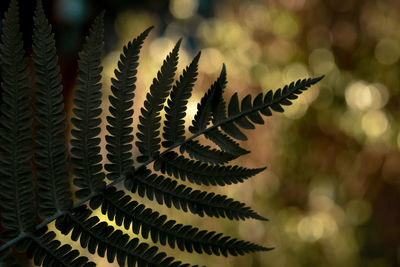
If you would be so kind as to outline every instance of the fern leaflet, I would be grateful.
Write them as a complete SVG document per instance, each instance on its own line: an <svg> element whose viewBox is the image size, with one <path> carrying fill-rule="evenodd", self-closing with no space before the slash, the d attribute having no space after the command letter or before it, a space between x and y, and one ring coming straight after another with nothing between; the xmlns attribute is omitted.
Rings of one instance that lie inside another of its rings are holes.
<svg viewBox="0 0 400 267"><path fill-rule="evenodd" d="M154 243L160 242L160 244L164 245L168 244L171 248L175 248L175 244L181 251L193 252L193 249L199 253L205 252L211 254L227 256L228 253L234 255L252 252L269 250L268 249L249 242L241 241L224 236L220 233L210 232L205 230L201 230L188 225L177 224L172 220L167 221L167 217L151 210L138 202L134 201L122 191L118 191L114 188L111 188L106 191L101 206L102 213L107 215L110 220L114 219L117 225L124 225L125 229L129 229L131 225L135 234L140 234L147 239L150 233L151 238Z"/></svg>
<svg viewBox="0 0 400 267"><path fill-rule="evenodd" d="M223 185L242 182L246 179L259 173L265 169L265 168L250 169L237 166L228 166L210 165L196 161L190 160L182 156L180 156L175 152L170 151L164 154L154 162L154 166L155 170L159 170L165 174L172 175L184 181L187 179L191 182L200 185L202 184L207 185Z"/></svg>
<svg viewBox="0 0 400 267"><path fill-rule="evenodd" d="M75 241L79 239L82 247L87 249L92 254L96 253L101 257L107 257L108 262L113 263L116 257L119 266L125 266L126 259L129 266L135 266L136 261L139 266L189 266L187 265L181 265L180 262L174 262L172 257L166 258L166 253L157 253L158 249L155 247L150 247L146 244L142 243L136 238L129 240L128 234L123 234L120 230L116 230L105 222L101 222L97 216L90 217L92 212L82 205L79 209L75 209L72 215L66 215L59 218L56 222L56 226L62 233L66 235L72 231L71 239Z"/></svg>
<svg viewBox="0 0 400 267"><path fill-rule="evenodd" d="M106 137L107 144L106 147L108 153L107 157L110 163L105 165L105 169L109 172L107 179L114 180L125 172L124 167L133 165L132 154L131 152L133 137L132 133L133 129L130 125L132 124L133 107L133 102L137 70L140 50L146 37L153 27L150 27L123 48L123 52L120 56L120 60L118 63L118 68L114 72L117 79L112 79L112 85L111 90L113 94L109 98L111 105L109 109L111 116L107 116L107 129L109 133Z"/></svg>
<svg viewBox="0 0 400 267"><path fill-rule="evenodd" d="M67 210L72 206L72 202L68 179L67 166L67 153L65 143L65 136L64 132L66 128L65 120L66 115L63 109L63 103L61 77L57 63L58 59L55 46L54 36L51 32L51 27L48 22L43 11L42 2L38 0L34 20L33 45L33 59L35 67L36 84L37 90L35 95L37 102L35 103L36 113L35 119L40 123L35 129L38 135L35 140L38 145L35 150L35 162L38 166L37 168L39 192L39 214L42 218L46 218L60 211Z"/></svg>
<svg viewBox="0 0 400 267"><path fill-rule="evenodd" d="M2 239L7 240L14 238L20 234L25 232L30 231L34 228L34 219L35 215L32 179L33 177L31 160L33 152L28 149L32 146L32 132L31 128L32 122L32 111L30 106L28 62L24 55L22 36L19 25L18 12L18 6L16 1L11 1L10 7L6 13L3 22L2 44L0 46L0 51L2 74L2 96L3 102L1 105L2 114L0 118L0 122L1 126L0 131L1 136L0 143L0 147L2 150L0 160L1 166L0 191L1 223L4 228L10 230L6 233L3 233Z"/></svg>
<svg viewBox="0 0 400 267"><path fill-rule="evenodd" d="M139 133L137 133L137 136L140 141L135 142L137 146L142 155L137 157L138 162L144 162L153 156L157 156L159 152L161 139L159 137L159 131L161 118L160 113L164 106L164 103L169 94L173 82L178 61L178 53L181 42L181 40L179 40L171 52L164 61L159 72L157 74L157 78L153 78L153 82L150 87L150 91L147 95L144 104L144 108L141 109L141 116L139 117L140 123L138 126Z"/></svg>
<svg viewBox="0 0 400 267"><path fill-rule="evenodd" d="M163 147L168 147L173 145L176 143L184 141L185 137L184 136L185 131L184 122L184 118L186 114L186 106L191 95L192 90L197 77L197 73L198 63L200 57L200 53L198 53L189 66L187 66L180 78L173 87L173 88L170 94L170 98L168 101L168 106L165 106L166 116L165 114L166 119L165 123L163 137L167 140L162 143Z"/></svg>
<svg viewBox="0 0 400 267"><path fill-rule="evenodd" d="M185 143L180 146L180 152L182 153L187 152L191 158L196 159L203 162L215 164L222 164L230 161L239 157L239 155L235 155L228 152L222 151L216 149L212 149L210 146L206 146L202 145L196 140L192 140Z"/></svg>
<svg viewBox="0 0 400 267"><path fill-rule="evenodd" d="M47 232L47 227L40 229L40 231L35 232L29 239L23 240L21 244L17 244L18 249L22 251L26 251L28 258L33 258L34 265L46 267L59 266L84 267L92 267L97 265L93 262L89 262L87 257L79 256L79 250L72 250L72 247L69 245L61 245L61 241L55 240L56 235L54 232L50 231Z"/></svg>
<svg viewBox="0 0 400 267"><path fill-rule="evenodd" d="M73 111L76 117L71 120L75 128L71 132L72 137L71 141L72 149L71 147L73 170L75 175L74 184L80 188L75 195L80 199L85 197L95 192L102 192L105 187L104 179L105 175L102 171L100 148L100 138L95 136L100 135L100 127L101 119L97 117L101 114L100 106L102 97L100 84L102 67L100 65L100 57L103 44L103 20L104 12L95 19L95 20L80 56L78 63L79 68L78 73L79 77L77 81L78 89L73 90L75 98L73 100L76 107Z"/></svg>
<svg viewBox="0 0 400 267"><path fill-rule="evenodd" d="M226 217L232 220L234 219L239 220L239 219L252 218L262 220L267 220L242 203L234 200L223 195L219 195L209 192L197 190L187 187L161 175L152 174L150 170L143 168L136 172L133 176L128 176L125 182L125 187L130 191L137 194L142 197L146 196L150 200L156 199L159 204L164 204L169 208L173 205L176 209L180 209L185 212L189 211L202 217L205 215L212 217Z"/></svg>

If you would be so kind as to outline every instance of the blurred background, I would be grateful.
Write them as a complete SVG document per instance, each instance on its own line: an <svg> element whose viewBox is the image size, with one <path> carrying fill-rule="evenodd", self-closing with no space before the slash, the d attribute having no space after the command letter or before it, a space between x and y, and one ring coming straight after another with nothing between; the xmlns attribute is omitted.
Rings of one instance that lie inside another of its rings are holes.
<svg viewBox="0 0 400 267"><path fill-rule="evenodd" d="M134 198L180 222L218 231L276 249L269 252L229 258L184 253L164 247L160 249L180 260L194 264L213 266L264 266L268 267L337 266L362 266L375 267L400 266L400 126L399 122L400 86L400 1L394 0L207 0L134 1L122 0L105 1L57 0L44 2L47 13L54 28L63 76L67 113L71 116L72 96L77 70L77 55L91 22L101 10L106 9L105 26L103 120L107 114L110 81L122 47L149 26L155 26L142 49L135 100L135 115L136 121L146 93L163 60L178 39L183 38L178 75L200 49L199 75L187 116L187 123L191 121L196 111L197 102L219 74L223 62L227 66L228 82L225 99L237 91L240 98L278 88L298 79L327 75L320 83L310 89L282 114L276 114L266 119L266 124L246 133L250 139L240 145L252 152L234 163L249 167L269 166L267 170L242 184L209 189L247 203L271 221L265 223L253 220L240 222L224 219L202 218L168 209L136 196ZM26 48L30 54L33 1L19 2ZM101 258L98 266L113 266Z"/></svg>

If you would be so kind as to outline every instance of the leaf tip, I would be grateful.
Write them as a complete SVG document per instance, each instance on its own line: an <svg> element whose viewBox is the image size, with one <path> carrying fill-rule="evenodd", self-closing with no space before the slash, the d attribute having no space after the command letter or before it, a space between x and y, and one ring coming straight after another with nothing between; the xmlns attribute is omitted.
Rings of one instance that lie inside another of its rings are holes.
<svg viewBox="0 0 400 267"><path fill-rule="evenodd" d="M321 80L325 77L325 75L321 75L321 76L314 78L312 78L312 82L315 83L319 82Z"/></svg>

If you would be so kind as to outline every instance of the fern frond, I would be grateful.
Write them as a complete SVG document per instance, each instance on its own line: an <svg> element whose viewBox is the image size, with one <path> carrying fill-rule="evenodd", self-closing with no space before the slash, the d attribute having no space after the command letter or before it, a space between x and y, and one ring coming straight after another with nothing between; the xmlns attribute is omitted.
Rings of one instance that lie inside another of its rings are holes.
<svg viewBox="0 0 400 267"><path fill-rule="evenodd" d="M126 188L133 193L137 193L142 197L146 196L150 200L156 199L156 200L160 205L164 204L169 208L173 205L175 208L180 209L186 212L189 211L202 217L205 215L216 218L220 217L239 220L240 219L252 218L262 220L267 220L242 203L234 200L224 195L220 195L205 191L195 190L182 184L178 185L176 181L161 175L152 174L150 170L144 168L139 170L134 175L126 177L125 184Z"/></svg>
<svg viewBox="0 0 400 267"><path fill-rule="evenodd" d="M149 245L142 243L136 238L130 240L128 234L123 234L120 230L116 230L105 222L100 222L99 218L95 216L91 217L92 212L83 206L78 209L75 209L72 214L61 217L56 221L56 227L65 235L69 234L72 230L71 239L75 241L80 240L80 244L83 248L87 248L91 254L97 253L100 257L107 257L108 262L112 263L116 258L119 265L124 267L127 260L127 266L135 266L136 262L140 266L190 266L179 262L174 262L172 257L166 258L166 253L157 253L157 247L149 247Z"/></svg>
<svg viewBox="0 0 400 267"><path fill-rule="evenodd" d="M209 146L205 146L200 144L197 140L192 140L185 143L180 146L180 152L182 153L187 152L192 159L196 159L203 162L215 164L222 164L230 161L239 157L239 155L235 155L224 151L216 150L218 149L213 149Z"/></svg>
<svg viewBox="0 0 400 267"><path fill-rule="evenodd" d="M192 122L192 126L189 127L189 131L194 134L206 128L210 121L212 114L213 109L218 106L219 106L217 100L221 100L221 97L218 97L220 93L222 96L222 90L226 83L226 76L225 65L223 65L221 72L218 78L210 87L201 100L197 107L197 112Z"/></svg>
<svg viewBox="0 0 400 267"><path fill-rule="evenodd" d="M228 136L216 128L213 129L208 131L204 133L205 137L210 140L218 146L223 150L231 154L236 156L240 156L248 153L250 152L240 147L238 143L237 143Z"/></svg>
<svg viewBox="0 0 400 267"><path fill-rule="evenodd" d="M35 141L39 144L35 149L35 163L39 166L37 167L39 194L39 215L43 218L48 217L59 211L68 210L72 205L72 201L67 170L67 154L65 142L65 133L66 125L65 121L66 115L63 109L63 102L60 70L57 64L58 59L55 46L54 35L51 31L51 27L48 22L45 16L41 1L38 0L34 18L33 45L33 59L35 67L35 76L37 80L36 84L37 90L35 96L37 101L35 104L36 112L35 117L39 124L35 129L37 133Z"/></svg>
<svg viewBox="0 0 400 267"><path fill-rule="evenodd" d="M225 64L223 64L220 75L219 76L217 80L219 84L219 85L215 98L219 101L216 101L215 106L212 107L213 122L220 120L226 117L225 110L226 105L225 101L222 96L227 83L227 77L226 68Z"/></svg>
<svg viewBox="0 0 400 267"><path fill-rule="evenodd" d="M100 127L101 119L99 117L101 113L100 105L102 96L101 91L101 71L100 60L103 44L103 12L95 20L84 45L83 50L79 55L77 87L74 91L74 97L73 101L76 107L73 111L76 117L71 120L75 128L71 132L72 137L71 142L72 148L71 148L74 178L74 184L80 188L76 193L78 199L84 198L92 193L100 192L104 189L106 185L104 181L105 175L102 171L102 157L100 153L100 138L98 136L101 130Z"/></svg>
<svg viewBox="0 0 400 267"><path fill-rule="evenodd" d="M152 84L144 102L144 108L141 109L141 114L139 118L140 122L138 129L137 137L140 141L136 141L136 145L142 155L137 157L137 162L144 162L150 158L158 155L160 147L160 142L159 131L161 118L160 113L164 106L164 103L169 94L174 78L177 67L179 47L180 49L181 40L179 40L173 49L164 61L163 64L157 74L157 78L154 78Z"/></svg>
<svg viewBox="0 0 400 267"><path fill-rule="evenodd" d="M163 147L168 147L173 145L176 143L184 141L185 137L184 138L185 128L184 123L185 123L184 119L186 112L188 100L191 96L192 89L197 78L198 63L200 56L200 51L192 61L190 65L186 67L179 79L174 86L170 94L170 99L167 101L169 106L165 106L166 116L165 114L166 119L164 123L164 130L163 137L167 140L162 142Z"/></svg>
<svg viewBox="0 0 400 267"><path fill-rule="evenodd" d="M34 226L35 209L34 208L34 198L32 180L33 176L31 163L32 153L30 149L32 145L32 132L31 128L32 124L32 111L30 105L28 60L24 55L23 43L19 23L17 2L12 0L3 20L2 35L2 43L0 46L0 61L2 80L2 98L0 122L1 126L0 131L1 136L0 143L0 147L2 151L0 155L0 197L1 225L8 230L7 238L1 238L5 240L14 238L20 234L31 230Z"/></svg>
<svg viewBox="0 0 400 267"><path fill-rule="evenodd" d="M250 169L237 166L227 166L211 165L197 161L190 160L182 156L180 156L175 152L171 151L164 154L154 162L154 166L155 170L159 170L164 174L173 175L174 177L183 181L187 178L189 182L195 183L199 185L203 184L206 185L219 185L223 186L227 184L235 184L239 182L243 182L246 179L259 173L266 168L262 168Z"/></svg>
<svg viewBox="0 0 400 267"><path fill-rule="evenodd" d="M291 105L292 104L291 100L297 99L298 95L309 88L312 85L321 80L324 76L300 80L293 82L289 85L286 85L283 89L279 89L274 92L271 90L267 92L264 97L261 93L254 100L251 104L251 98L249 95L244 98L241 103L241 107L239 109L239 101L236 93L231 97L228 108L228 117L225 118L221 117L213 121L214 125L207 130L215 129L216 127L220 127L228 134L232 137L241 140L247 140L246 135L241 132L238 127L246 129L252 129L255 127L251 121L261 125L263 121L260 114L267 116L273 115L272 114L271 110L278 112L283 112L284 110L283 106Z"/></svg>
<svg viewBox="0 0 400 267"><path fill-rule="evenodd" d="M135 201L131 201L131 198L122 191L116 191L116 188L109 188L103 196L103 201L101 205L101 209L102 213L107 215L110 220L115 220L116 224L120 226L123 224L126 229L129 229L132 224L133 233L137 234L141 233L142 236L147 239L150 235L153 242L164 245L168 244L172 249L176 246L183 251L202 253L203 251L208 254L222 255L226 256L230 254L235 256L239 254L241 255L252 252L269 250L268 249L258 245L249 242L237 240L218 233L203 230L187 225L178 224L173 220L167 220L167 217L156 212Z"/></svg>
<svg viewBox="0 0 400 267"><path fill-rule="evenodd" d="M22 251L20 252L26 251L28 258L33 259L34 264L38 266L48 267L59 266L84 267L92 267L97 265L95 263L88 261L88 258L81 256L78 250L73 250L71 246L66 244L61 246L61 241L55 240L56 234L52 231L47 231L47 227L43 227L42 229L33 233L27 238L20 241L17 245L17 250Z"/></svg>
<svg viewBox="0 0 400 267"><path fill-rule="evenodd" d="M114 72L117 79L111 78L112 83L111 90L113 94L109 98L111 105L109 109L111 116L107 116L107 129L109 133L106 137L107 144L106 148L108 152L107 157L110 163L105 165L105 169L109 172L107 179L114 180L125 172L125 167L133 165L132 155L131 151L132 147L131 143L133 139L132 129L131 125L133 121L132 116L134 111L132 110L135 87L137 70L140 51L144 41L153 27L147 29L131 42L124 46L123 51L120 56L120 60L118 63L118 68Z"/></svg>

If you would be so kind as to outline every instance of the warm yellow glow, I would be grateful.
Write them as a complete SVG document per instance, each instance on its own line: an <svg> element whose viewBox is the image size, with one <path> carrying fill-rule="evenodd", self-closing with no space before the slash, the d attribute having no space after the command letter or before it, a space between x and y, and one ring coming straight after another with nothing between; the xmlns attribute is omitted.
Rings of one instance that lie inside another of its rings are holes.
<svg viewBox="0 0 400 267"><path fill-rule="evenodd" d="M299 79L302 79L310 76L310 74L306 66L303 64L299 62L294 62L287 66L284 71L284 78L283 83L290 83Z"/></svg>
<svg viewBox="0 0 400 267"><path fill-rule="evenodd" d="M114 77L114 70L117 65L118 61L120 57L120 51L111 51L104 57L102 61L103 71L103 75L106 80L108 80L112 77Z"/></svg>
<svg viewBox="0 0 400 267"><path fill-rule="evenodd" d="M142 32L151 25L155 26L157 28L159 24L159 18L154 14L143 12L136 10L129 10L129 9L120 13L119 13L116 19L114 27L117 35L119 43L117 48L118 52L122 46Z"/></svg>
<svg viewBox="0 0 400 267"><path fill-rule="evenodd" d="M199 69L203 72L207 73L208 74L214 74L220 71L223 62L223 58L221 54L218 49L212 48L207 48L202 50L201 59L201 63L203 63L199 65Z"/></svg>
<svg viewBox="0 0 400 267"><path fill-rule="evenodd" d="M302 240L310 242L314 242L318 240L322 237L324 233L324 229L323 222L318 217L314 216L309 216L302 219L301 219L297 227L297 232L299 236Z"/></svg>
<svg viewBox="0 0 400 267"><path fill-rule="evenodd" d="M259 45L255 42L251 40L244 42L235 49L235 53L234 54L236 58L243 66L244 67L248 68L252 66L253 65L257 64L261 57L261 50Z"/></svg>
<svg viewBox="0 0 400 267"><path fill-rule="evenodd" d="M305 241L309 242L313 242L317 241L322 238L327 238L332 236L337 233L338 229L337 223L332 216L328 213L324 212L321 212L316 214L302 218L299 222L297 226L297 232L300 238Z"/></svg>
<svg viewBox="0 0 400 267"><path fill-rule="evenodd" d="M311 191L309 195L309 204L312 209L319 211L329 211L334 205L334 203L332 199L328 196L314 189L314 190Z"/></svg>
<svg viewBox="0 0 400 267"><path fill-rule="evenodd" d="M297 119L303 117L311 103L316 100L320 91L316 85L312 90L308 90L304 92L301 98L295 100L294 104L285 108L285 112L284 115L289 118L293 119ZM304 64L297 62L295 62L286 67L283 73L283 81L285 84L289 84L293 81L296 81L305 77L310 77L309 72Z"/></svg>
<svg viewBox="0 0 400 267"><path fill-rule="evenodd" d="M275 69L271 68L268 72L264 73L264 75L260 77L260 83L263 89L268 90L272 89L276 89L282 86L282 73L279 69Z"/></svg>
<svg viewBox="0 0 400 267"><path fill-rule="evenodd" d="M161 64L164 59L168 53L172 50L175 44L173 40L165 37L160 37L151 42L150 47L150 55L153 61L157 63L157 64Z"/></svg>
<svg viewBox="0 0 400 267"><path fill-rule="evenodd" d="M357 81L349 84L345 91L345 96L346 102L351 108L359 110L378 109L383 107L387 103L389 96L388 92L386 87L381 84L368 84L363 81Z"/></svg>
<svg viewBox="0 0 400 267"><path fill-rule="evenodd" d="M293 13L283 12L285 11L279 11L273 19L272 23L272 29L275 34L279 36L287 39L291 39L295 37L296 37L300 30L300 27L299 22Z"/></svg>
<svg viewBox="0 0 400 267"><path fill-rule="evenodd" d="M345 97L347 105L355 109L364 110L365 110L371 107L373 100L372 93L370 89L366 83L362 81L358 81L353 83L352 83L346 88L345 93Z"/></svg>
<svg viewBox="0 0 400 267"><path fill-rule="evenodd" d="M295 104L287 107L285 107L285 109L284 116L291 119L298 119L304 116L304 115L308 109L308 105L303 101L300 102L300 101Z"/></svg>
<svg viewBox="0 0 400 267"><path fill-rule="evenodd" d="M362 128L366 135L370 137L375 138L380 136L385 133L388 128L388 120L384 112L383 112L379 110L374 110L367 112L362 118Z"/></svg>
<svg viewBox="0 0 400 267"><path fill-rule="evenodd" d="M196 0L172 0L170 3L170 7L169 7L172 14L175 18L182 19L187 19L193 16L195 13L198 7L198 1Z"/></svg>

